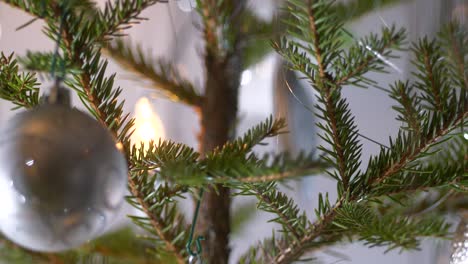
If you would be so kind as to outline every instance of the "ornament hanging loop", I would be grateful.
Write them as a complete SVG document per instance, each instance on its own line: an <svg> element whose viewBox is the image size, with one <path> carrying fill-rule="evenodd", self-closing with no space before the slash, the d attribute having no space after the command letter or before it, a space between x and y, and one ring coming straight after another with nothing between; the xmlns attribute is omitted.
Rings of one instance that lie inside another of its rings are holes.
<svg viewBox="0 0 468 264"><path fill-rule="evenodd" d="M205 239L203 236L198 236L195 240L196 251L192 251L192 247L194 232L198 216L200 206L202 197L204 192L204 188L201 188L199 194L198 200L196 206L193 219L188 241L186 245L186 249L190 256L189 263L192 263L192 260L200 256L202 252L202 248L201 241Z"/></svg>
<svg viewBox="0 0 468 264"><path fill-rule="evenodd" d="M66 74L65 63L64 59L61 60L60 65L60 76L57 76L56 70L57 62L59 55L60 44L62 39L62 33L64 26L66 17L68 12L61 3L60 8L62 11L59 28L57 33L55 50L52 59L50 73L51 77L55 80L55 82L50 91L48 96L46 98L47 103L52 104L59 104L70 105L70 95L69 91L61 86L62 81Z"/></svg>

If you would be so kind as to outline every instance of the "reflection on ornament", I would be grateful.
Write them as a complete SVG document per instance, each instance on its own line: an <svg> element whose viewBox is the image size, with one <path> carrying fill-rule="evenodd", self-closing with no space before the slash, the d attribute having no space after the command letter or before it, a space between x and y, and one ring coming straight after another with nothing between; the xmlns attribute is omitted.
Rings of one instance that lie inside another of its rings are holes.
<svg viewBox="0 0 468 264"><path fill-rule="evenodd" d="M197 0L177 0L177 4L180 9L185 12L190 12L197 6L196 1Z"/></svg>
<svg viewBox="0 0 468 264"><path fill-rule="evenodd" d="M450 260L450 264L468 264L468 212L463 212L461 215L461 220L456 231L452 245L452 254Z"/></svg>
<svg viewBox="0 0 468 264"><path fill-rule="evenodd" d="M141 97L137 102L135 108L135 131L132 136L132 140L134 144L138 144L143 143L145 147L143 148L147 149L150 141L159 139L165 137L165 133L164 128L160 119L156 113L152 109L150 102L147 97Z"/></svg>
<svg viewBox="0 0 468 264"><path fill-rule="evenodd" d="M2 25L0 23L0 40L2 36Z"/></svg>
<svg viewBox="0 0 468 264"><path fill-rule="evenodd" d="M33 110L20 113L10 120L2 132L3 141L0 148L0 229L4 235L16 243L32 250L49 252L66 250L75 247L102 234L119 212L126 188L127 166L124 156L116 147L116 143L108 131L90 116L64 105L41 105Z"/></svg>

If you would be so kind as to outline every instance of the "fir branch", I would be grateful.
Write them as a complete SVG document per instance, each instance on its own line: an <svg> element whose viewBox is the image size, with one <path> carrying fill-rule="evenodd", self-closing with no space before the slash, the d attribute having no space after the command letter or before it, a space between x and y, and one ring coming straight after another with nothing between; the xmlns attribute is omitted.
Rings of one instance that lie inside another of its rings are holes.
<svg viewBox="0 0 468 264"><path fill-rule="evenodd" d="M128 197L127 201L136 208L145 213L145 216L132 216L130 217L135 224L154 235L155 237L149 238L153 243L160 254L161 250L158 246L162 246L164 250L174 255L176 263L185 263L185 249L184 244L188 237L187 228L183 216L178 213L172 197L180 194L180 187L171 187L167 185L161 185L155 189L155 181L156 177L152 177L147 170L131 170L131 178L129 185L132 196Z"/></svg>
<svg viewBox="0 0 468 264"><path fill-rule="evenodd" d="M458 81L457 86L466 90L468 90L468 33L460 23L460 21L453 21L447 25L445 29L440 32L439 37L442 45L443 53L447 59L448 57L449 59L452 74L453 73Z"/></svg>
<svg viewBox="0 0 468 264"><path fill-rule="evenodd" d="M381 197L374 202L370 202L369 205L381 215L407 216L412 217L431 215L443 215L468 209L468 201L466 198L466 192L460 191L459 193L452 188L445 188L443 187L430 190L424 190L407 193L401 193L393 195L390 197Z"/></svg>
<svg viewBox="0 0 468 264"><path fill-rule="evenodd" d="M8 4L13 7L18 8L26 12L35 17L48 17L52 14L51 10L47 7L51 1L48 0L44 1L40 1L18 0L1 0L4 2Z"/></svg>
<svg viewBox="0 0 468 264"><path fill-rule="evenodd" d="M113 3L107 0L104 10L99 12L99 15L93 23L93 27L97 32L97 41L99 42L109 40L110 37L118 37L123 36L123 31L127 29L145 19L140 17L140 13L147 8L160 2L164 3L166 1L160 0L118 0Z"/></svg>
<svg viewBox="0 0 468 264"><path fill-rule="evenodd" d="M341 30L343 23L331 10L332 4L325 0L313 1L309 0L307 1L291 0L287 2L287 11L292 17L284 22L291 28L288 31L290 36L298 40L298 41L285 38L279 43L274 43L274 48L282 55L291 62L294 68L304 73L318 90L325 90L331 83L330 75L332 62L337 59L341 52L340 49L343 43L340 37L342 33ZM314 56L316 63L313 63L308 57L308 55ZM320 13L320 20L316 15Z"/></svg>
<svg viewBox="0 0 468 264"><path fill-rule="evenodd" d="M274 156L266 155L260 159L250 152L253 146L260 144L265 138L274 136L281 132L284 125L284 120L275 120L271 117L264 122L248 130L243 137L228 143L212 152L204 159L199 161L200 155L191 148L182 144L178 144L168 141L151 142L146 150L142 146L131 153L132 163L136 168L157 170L157 175L166 180L180 184L192 186L203 184L220 183L235 186L244 182L256 182L282 180L312 173L322 170L325 165L313 157L312 153L308 155L301 154L294 158L286 153Z"/></svg>
<svg viewBox="0 0 468 264"><path fill-rule="evenodd" d="M243 136L233 141L227 143L220 147L216 148L211 152L207 155L207 159L224 159L228 157L237 156L244 156L251 151L253 147L261 143L265 139L269 137L273 137L285 132L282 130L286 127L284 119L275 119L271 116L263 122L259 124L245 132Z"/></svg>
<svg viewBox="0 0 468 264"><path fill-rule="evenodd" d="M276 263L274 257L279 254L278 248L287 248L290 242L282 237L276 238L273 231L273 237L265 239L254 246L250 248L250 250L240 258L239 263L249 264ZM340 235L336 236L328 236L326 240L314 241L309 243L309 247L314 249L312 251L319 251L324 248L334 244L338 242L341 237ZM297 262L309 262L317 259L313 257L305 258L298 258Z"/></svg>
<svg viewBox="0 0 468 264"><path fill-rule="evenodd" d="M138 238L135 231L130 227L126 227L121 229L108 233L74 250L61 253L59 256L63 258L66 263L79 263L87 258L96 262L101 259L105 264L126 264L124 263L145 264L155 257L149 254L148 249L154 246Z"/></svg>
<svg viewBox="0 0 468 264"><path fill-rule="evenodd" d="M391 141L390 149L382 149L379 156L371 158L367 171L362 176L368 183L374 186L379 184L389 177L403 170L414 161L422 156L426 155L430 148L437 144L456 127L460 125L464 126L468 115L468 110L464 104L466 100L466 94L462 93L458 95L449 86L450 82L443 77L443 73L446 68L446 64L437 59L437 54L440 54L437 43L428 41L424 39L419 42L413 52L423 52L416 62L420 73L413 73L420 79L416 83L416 88L424 92L425 95L421 99L433 104L424 115L420 127L421 134L417 135L405 135L402 130L395 139ZM427 52L430 50L434 51L435 55ZM448 83L441 83L446 80ZM414 106L415 101L411 102Z"/></svg>
<svg viewBox="0 0 468 264"><path fill-rule="evenodd" d="M260 143L263 139L279 134L284 126L284 120L273 121L271 117L264 122L248 130L244 136L217 149L211 153L204 159L199 162L200 155L190 147L168 141L150 142L147 150L142 146L133 150L130 154L132 164L139 169L150 169L155 170L157 175L162 179L179 184L194 186L209 183L221 183L234 186L246 182L256 182L282 180L312 173L322 170L325 165L313 157L313 153L307 155L301 154L294 158L286 153L274 156L266 155L260 159L250 152L252 147Z"/></svg>
<svg viewBox="0 0 468 264"><path fill-rule="evenodd" d="M422 93L420 99L426 103L425 107L429 110L434 111L443 112L450 107L449 102L450 91L452 90L450 86L451 82L446 74L447 73L446 62L445 63L441 60L442 54L441 48L436 40L430 41L425 37L412 47L413 53L416 57L413 63L419 71L419 72L413 74L417 79L415 85Z"/></svg>
<svg viewBox="0 0 468 264"><path fill-rule="evenodd" d="M79 97L91 113L106 127L113 132L119 142L127 142L130 137L133 124L133 119L129 119L129 114L124 114L123 109L123 102L119 102L118 98L123 89L119 88L113 89L115 74L107 78L105 76L107 65L106 61L102 62L98 53L88 61L75 61L76 66L81 64L82 73L72 75L74 78L70 80L66 80L66 84L73 89L76 90Z"/></svg>
<svg viewBox="0 0 468 264"><path fill-rule="evenodd" d="M348 232L353 235L357 235L359 240L367 241L365 244L371 247L380 246L384 246L388 247L387 252L396 248L407 249L416 249L419 245L418 238L427 236L438 237L447 237L449 225L445 223L444 218L435 218L432 216L418 220L406 217L385 216L379 216L367 207L362 205L346 203L335 211L337 212L333 224L337 229L332 232Z"/></svg>
<svg viewBox="0 0 468 264"><path fill-rule="evenodd" d="M324 169L326 165L313 157L313 152L305 156L302 152L296 157L292 157L287 153L283 153L278 155L266 155L259 159L253 153L244 159L230 159L230 161L223 170L214 174L221 177L214 178L216 182L226 184L236 188L244 183L256 183L288 180L296 177L318 173Z"/></svg>
<svg viewBox="0 0 468 264"><path fill-rule="evenodd" d="M0 98L10 101L18 107L22 107L31 108L35 106L39 103L39 84L34 74L28 73L20 73L17 61L13 59L13 54L7 57L4 53L0 53Z"/></svg>
<svg viewBox="0 0 468 264"><path fill-rule="evenodd" d="M466 175L466 158L465 156L467 148L462 135L448 135L442 144L439 144L431 149L432 154L416 165L403 170L384 181L377 187L373 190L373 195L382 195L407 194L419 191L427 190L444 189L461 190L466 189L468 183L465 179Z"/></svg>
<svg viewBox="0 0 468 264"><path fill-rule="evenodd" d="M401 133L391 145L389 150L382 149L382 153L377 159L372 159L366 172L362 173L356 173L351 179L349 192L338 189L343 195L333 207L327 205L325 210L319 210L318 220L304 237L297 244L293 243L285 248L280 248L278 254L275 259L275 263L288 263L296 259L308 248L307 244L326 234L326 229L334 220L337 216L337 210L340 210L345 203L356 201L364 194L368 194L380 184L408 168L419 158L425 155L430 148L438 144L439 140L464 121L467 114L465 107L460 102L465 99L463 94L458 98L453 92L445 98L454 106L450 109L444 107L442 111L436 111L429 116L425 115L420 127L421 137L408 136ZM322 137L334 147L334 151L326 152L335 157L338 170L341 176L344 170L339 165L343 157L343 148L340 152L340 147L347 149L351 146L357 147L358 143L342 144L337 136L337 129L332 125L347 123L345 130L347 131L346 140L354 141L355 128L352 123L352 118L345 107L337 112L336 108L340 99L339 89L331 89L334 79L327 71L328 65L321 54L323 48L327 47L327 43L320 45L320 35L316 25L311 25L308 36L303 24L298 28L303 30L305 37L301 39L312 44L312 48L305 44L283 41L283 45L276 46L280 53L293 63L293 67L306 73L311 83L321 94L321 101L324 107L317 106L322 113L320 117L326 120L329 127L321 126L325 131L329 131L329 137ZM440 179L440 174L425 182L426 185L439 185L447 182ZM335 112L343 113L344 117L350 121L336 120ZM299 6L304 10L311 10L303 3L292 1L295 6ZM317 62L316 66L308 59L307 54L314 56ZM337 93L336 100L331 100L333 93ZM326 52L330 57L334 56L334 52ZM425 67L420 69L423 73L429 69ZM320 7L320 3L315 3L313 7ZM303 15L296 20L305 20ZM310 17L311 12L309 11L309 21L313 21ZM433 89L427 93L434 93ZM331 51L333 46L328 46ZM346 106L344 101L340 103ZM344 180L340 177L339 182Z"/></svg>
<svg viewBox="0 0 468 264"><path fill-rule="evenodd" d="M40 253L28 250L17 245L12 242L4 237L4 236L0 234L0 259L10 264L18 263L16 264L30 263L47 264L45 263L60 264L65 264L61 258L61 257L55 254L49 253Z"/></svg>
<svg viewBox="0 0 468 264"><path fill-rule="evenodd" d="M328 198L324 203L320 194L319 204L319 208L317 212L318 220L313 223L308 229L306 235L302 237L300 241L296 243L292 243L278 249L278 253L275 257L274 263L280 264L283 263L291 263L302 255L305 250L315 245L311 242L318 238L325 232L336 216L337 210L339 208L342 206L345 200L344 198L340 198L333 207L329 205Z"/></svg>
<svg viewBox="0 0 468 264"><path fill-rule="evenodd" d="M322 146L317 147L329 156L323 156L324 159L336 168L337 172L328 172L329 175L338 180L340 185L339 192L340 195L349 188L349 184L357 172L360 162L361 145L358 139L358 131L354 122L354 118L348 108L348 104L344 98L341 98L341 90L328 91L319 98L319 102L325 106L323 107L319 105L315 106L322 112L316 116L326 121L326 125L319 123L316 125L324 131L324 135L318 135L327 142L334 150L330 150Z"/></svg>
<svg viewBox="0 0 468 264"><path fill-rule="evenodd" d="M244 53L244 68L251 66L258 62L268 54L271 50L271 39L277 40L278 36L283 35L286 28L278 21L283 21L287 19L288 12L281 12L277 18L276 16L270 21L264 21L256 17L251 10L246 10L242 20L244 21L241 29L245 37L243 43L241 45L245 46ZM402 2L402 0L386 0L380 1L378 5L373 2L365 0L353 0L355 1L339 2L335 2L330 8L330 13L335 13L337 18L338 18L345 22L353 21L376 9L388 7ZM342 37L347 37L344 33Z"/></svg>
<svg viewBox="0 0 468 264"><path fill-rule="evenodd" d="M423 138L419 140L402 134L400 133L388 150L382 149L379 155L370 159L367 171L362 174L362 179L367 179L367 183L372 186L376 186L384 181L391 176L400 172L406 168L410 164L420 157L436 144L445 136L468 118L468 111L464 109L456 112L459 112L449 122L445 122L440 126L434 125L438 122L433 120L441 120L440 116L436 116L431 120L427 121L423 129Z"/></svg>
<svg viewBox="0 0 468 264"><path fill-rule="evenodd" d="M164 164L163 160L182 160L191 155L189 149L183 145L160 141L157 147L152 141L147 149L142 145L139 149L134 145L130 154L131 160L130 170L131 178L129 182L129 186L132 193L127 199L131 205L144 212L146 216L133 216L131 218L135 223L154 235L150 240L155 243L164 247L167 252L174 255L176 263L184 263L186 254L185 249L185 243L188 238L187 228L184 218L177 210L173 197L183 197L181 193L186 192L186 187L178 184L172 185L164 183L158 186L157 182L159 178L160 171L164 171L160 166ZM159 248L156 248L158 256L162 253Z"/></svg>
<svg viewBox="0 0 468 264"><path fill-rule="evenodd" d="M289 31L292 36L307 43L304 44L290 40L284 39L281 44L275 44L275 49L293 64L292 68L297 69L306 74L314 88L320 93L319 101L320 105L316 105L320 112L317 116L327 124L317 124L325 133L321 137L332 146L333 151L322 146L318 147L329 156L323 156L338 172L328 173L334 178L338 180L340 185L339 192L340 194L349 187L349 183L354 176L360 164L359 160L361 147L357 139L358 131L354 123L354 118L348 109L348 105L341 95L341 84L335 85L336 81L332 75L332 67L334 62L339 61L342 43L338 38L341 31L342 24L334 13L330 13L331 4L326 1L302 1L290 0L289 5L289 12L294 12L293 18L286 23L296 31ZM386 47L392 39L393 30L385 36L382 46ZM318 22L316 15L318 13L323 14ZM313 56L316 61L316 65L308 57Z"/></svg>
<svg viewBox="0 0 468 264"><path fill-rule="evenodd" d="M52 63L54 54L51 52L35 52L27 51L26 55L18 58L19 63L23 66L26 70L35 72L42 76L41 74L50 74L50 70L52 69ZM66 75L72 73L78 73L79 69L74 68L72 64L62 56L58 53L56 59L59 65L63 62L66 73Z"/></svg>
<svg viewBox="0 0 468 264"><path fill-rule="evenodd" d="M393 25L391 28L384 27L381 31L381 35L372 34L360 40L349 49L348 52L333 62L334 66L333 66L337 71L333 84L337 87L347 85L361 86L376 83L373 81L363 76L369 72L384 72L384 69L386 62L382 60L395 57L392 53L394 51L390 48L399 49L404 42L405 38L405 31L401 29L397 31Z"/></svg>
<svg viewBox="0 0 468 264"><path fill-rule="evenodd" d="M467 181L463 182L462 180L466 175L466 163L462 160L456 163L447 165L430 166L418 166L394 175L390 177L377 186L373 188L372 194L373 196L386 195L392 195L400 193L408 193L416 191L429 190L437 188L449 187L464 188L468 188Z"/></svg>
<svg viewBox="0 0 468 264"><path fill-rule="evenodd" d="M197 89L187 80L183 78L174 65L168 62L161 60L153 60L150 55L145 53L140 46L134 48L120 40L118 40L107 46L104 50L117 62L141 76L152 81L155 89L159 89L163 91L167 97L174 101L182 102L195 107L200 107L203 100L202 96L198 94Z"/></svg>
<svg viewBox="0 0 468 264"><path fill-rule="evenodd" d="M72 79L65 81L69 86L77 91L80 98L91 113L106 127L110 125L110 130L114 131L114 135L117 136L117 130L121 124L117 118L122 114L122 111L111 111L114 110L122 110L122 105L116 107L116 101L111 101L107 100L103 105L101 100L106 99L116 99L121 92L120 88L114 91L112 86L114 77L104 78L107 62L101 63L99 52L91 48L95 43L90 40L90 33L87 29L87 27L82 25L82 20L73 13L69 13L64 17L62 34L63 46L67 60L73 65L81 70L81 72L73 74ZM53 38L58 30L55 20L46 19L49 28L47 34ZM57 5L53 7L56 16L61 17L66 11ZM109 119L107 115L111 116Z"/></svg>
<svg viewBox="0 0 468 264"><path fill-rule="evenodd" d="M173 182L179 185L197 186L207 182L206 172L203 167L198 161L199 153L195 152L194 149L183 144L179 144L169 141L160 141L156 144L151 141L147 149L142 145L139 149L134 149L130 156L132 159L131 163L136 167L134 168L143 170L146 169L154 170L157 176L162 180L169 182Z"/></svg>
<svg viewBox="0 0 468 264"><path fill-rule="evenodd" d="M397 120L406 123L408 127L402 127L403 129L407 129L414 132L417 138L419 137L421 132L421 120L424 118L421 116L422 110L420 106L420 98L416 96L415 97L414 86L408 82L397 81L394 85L391 85L390 97L394 99L399 102L400 106L393 106L392 108L398 112Z"/></svg>
<svg viewBox="0 0 468 264"><path fill-rule="evenodd" d="M273 263L273 256L277 254L276 249L282 246L287 243L280 238L275 238L275 233L273 230L271 238L263 239L263 241L258 242L256 246L251 247L248 252L239 259L238 263L245 264Z"/></svg>
<svg viewBox="0 0 468 264"><path fill-rule="evenodd" d="M291 239L297 242L306 232L307 228L310 223L307 219L305 212L301 213L298 207L293 200L289 198L284 194L278 191L276 187L276 183L273 182L269 183L255 183L245 184L241 186L240 192L235 195L241 195L256 196L259 201L257 205L257 208L264 211L276 214L277 217L269 221L279 223L283 228L282 230L283 234L283 239Z"/></svg>
<svg viewBox="0 0 468 264"><path fill-rule="evenodd" d="M217 178L227 176L234 174L239 171L252 169L255 165L259 165L257 158L251 159L248 156L254 146L259 145L265 139L269 137L273 137L281 133L285 125L284 119L280 119L274 120L271 115L267 120L250 129L241 137L235 140L228 142L221 146L214 149L210 152L206 154L203 164L209 176Z"/></svg>
<svg viewBox="0 0 468 264"><path fill-rule="evenodd" d="M157 144L153 141L149 142L147 149L143 143L139 148L134 148L131 153L132 159L132 163L136 168L143 169L147 168L150 169L159 169L162 167L164 167L167 162L176 161L184 161L188 163L195 163L199 157L198 153L194 151L194 149L183 144L165 140L166 141L159 140Z"/></svg>
<svg viewBox="0 0 468 264"><path fill-rule="evenodd" d="M308 1L306 6L309 23L309 33L311 36L311 42L313 46L314 50L313 54L317 62L318 69L320 78L319 80L323 81L328 78L326 74L328 63L328 61L324 58L325 54L330 54L329 51L333 52L329 44L327 45L321 40L324 35L319 35L319 29L321 32L320 24L316 23L316 14L318 8L313 6L313 1L309 0ZM327 12L326 8L323 8L322 12ZM326 47L331 50L323 48ZM320 83L318 86L320 87Z"/></svg>

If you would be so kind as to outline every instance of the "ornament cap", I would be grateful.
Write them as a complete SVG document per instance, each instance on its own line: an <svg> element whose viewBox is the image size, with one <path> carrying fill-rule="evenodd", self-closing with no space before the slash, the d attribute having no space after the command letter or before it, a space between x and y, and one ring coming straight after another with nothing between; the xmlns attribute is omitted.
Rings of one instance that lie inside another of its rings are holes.
<svg viewBox="0 0 468 264"><path fill-rule="evenodd" d="M61 105L70 106L71 104L71 98L70 91L66 88L62 86L60 80L57 80L54 85L51 89L49 94L44 97L44 103L53 104L57 104Z"/></svg>

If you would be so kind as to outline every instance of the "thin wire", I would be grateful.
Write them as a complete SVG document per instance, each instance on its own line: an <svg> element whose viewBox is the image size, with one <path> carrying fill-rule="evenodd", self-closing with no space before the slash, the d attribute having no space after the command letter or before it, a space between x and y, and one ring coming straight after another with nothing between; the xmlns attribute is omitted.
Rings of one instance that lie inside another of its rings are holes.
<svg viewBox="0 0 468 264"><path fill-rule="evenodd" d="M204 238L203 236L198 236L195 240L196 249L195 253L192 249L193 238L198 217L199 210L204 190L203 186L200 190L196 207L192 221L192 224L191 229L189 235L188 241L186 245L186 249L190 256L193 257L197 257L201 254L202 250L202 248L201 241L205 239Z"/></svg>
<svg viewBox="0 0 468 264"><path fill-rule="evenodd" d="M36 21L40 18L41 18L45 17L46 13L46 1L44 0L42 0L41 3L42 12L39 17L34 18L23 24L16 28L15 30L18 31L30 25Z"/></svg>
<svg viewBox="0 0 468 264"><path fill-rule="evenodd" d="M285 71L283 67L282 72L283 78L286 84L288 89L295 99L298 102L307 110L312 113L314 113L314 111L299 99L294 92L291 87L288 81L285 76ZM389 149L389 147L383 144L364 135L358 132L357 131L357 135L365 139L382 147Z"/></svg>
<svg viewBox="0 0 468 264"><path fill-rule="evenodd" d="M65 14L63 14L61 18L61 19L57 36L56 44L52 60L51 66L50 73L53 79L54 78L56 77L56 69L57 59L59 55L59 53L60 43L62 39L62 35L61 33L63 29L65 17Z"/></svg>
<svg viewBox="0 0 468 264"><path fill-rule="evenodd" d="M59 57L59 53L60 45L62 38L62 33L67 13L62 6L59 7L62 9L62 13L60 21L59 29L57 33L55 50L52 59L50 73L51 77L55 79L55 84L51 89L48 98L48 102L51 103L56 103L58 98L58 93L59 85L66 73L64 60L60 63L61 69L61 76L57 76L56 74L56 70L57 58Z"/></svg>
<svg viewBox="0 0 468 264"><path fill-rule="evenodd" d="M16 28L15 31L19 31L19 30L23 29L32 24L40 18L34 18L21 25Z"/></svg>

